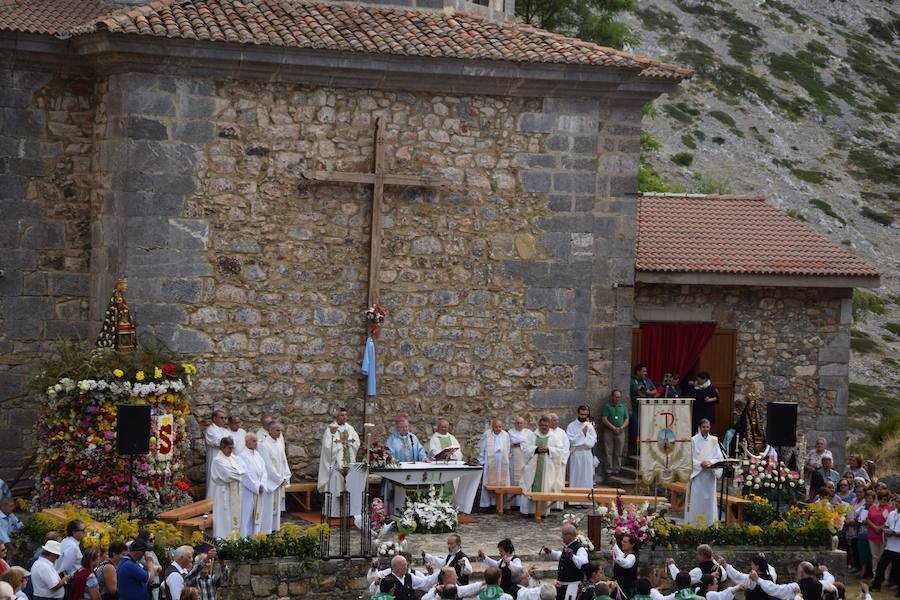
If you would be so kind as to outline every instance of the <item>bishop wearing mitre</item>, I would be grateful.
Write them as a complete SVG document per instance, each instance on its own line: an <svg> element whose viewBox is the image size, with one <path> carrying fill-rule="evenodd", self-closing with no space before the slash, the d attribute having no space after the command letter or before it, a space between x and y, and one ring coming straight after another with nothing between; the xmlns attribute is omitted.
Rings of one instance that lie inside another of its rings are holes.
<svg viewBox="0 0 900 600"><path fill-rule="evenodd" d="M346 490L346 473L351 463L355 462L360 445L360 439L356 431L347 421L348 414L346 408L340 408L334 422L327 427L323 435L318 476L318 489L320 493L331 492L331 505L328 512L330 516L340 517L340 494Z"/></svg>
<svg viewBox="0 0 900 600"><path fill-rule="evenodd" d="M527 462L523 468L521 484L523 491L538 492L559 492L562 488L560 481L560 474L562 470L562 459L564 452L564 445L559 437L551 434L550 427L550 417L542 416L539 420L539 426L538 431L530 433L527 437L523 450ZM533 514L535 510L535 505L528 497L523 495L519 502L521 514ZM549 503L544 503L545 515L550 509Z"/></svg>
<svg viewBox="0 0 900 600"><path fill-rule="evenodd" d="M692 437L692 471L687 493L687 505L685 513L685 522L697 526L713 526L717 521L718 510L716 498L716 481L722 477L722 468L713 468L715 463L724 459L717 437L710 434L710 421L704 418L700 420L698 433Z"/></svg>

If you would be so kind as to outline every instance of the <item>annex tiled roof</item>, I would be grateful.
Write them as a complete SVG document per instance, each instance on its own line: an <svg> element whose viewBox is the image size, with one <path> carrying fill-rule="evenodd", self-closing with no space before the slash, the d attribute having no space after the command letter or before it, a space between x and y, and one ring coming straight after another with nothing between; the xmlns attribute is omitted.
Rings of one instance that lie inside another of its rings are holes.
<svg viewBox="0 0 900 600"><path fill-rule="evenodd" d="M102 0L0 0L0 30L7 30L57 35L64 35L78 28L91 24L98 18L110 12L109 6L104 4Z"/></svg>
<svg viewBox="0 0 900 600"><path fill-rule="evenodd" d="M878 277L879 273L859 258L767 203L762 196L643 194L639 199L637 234L636 267L639 271L666 272L690 272L777 275L864 277Z"/></svg>
<svg viewBox="0 0 900 600"><path fill-rule="evenodd" d="M438 58L492 60L526 63L556 63L626 69L648 78L677 80L691 76L691 70L516 23L495 21L468 14L333 2L305 2L298 0L160 0L135 7L98 14L85 8L69 9L80 4L93 6L101 0L0 0L0 28L45 33L62 33L61 28L77 34L104 29L112 32L160 37L340 51Z"/></svg>

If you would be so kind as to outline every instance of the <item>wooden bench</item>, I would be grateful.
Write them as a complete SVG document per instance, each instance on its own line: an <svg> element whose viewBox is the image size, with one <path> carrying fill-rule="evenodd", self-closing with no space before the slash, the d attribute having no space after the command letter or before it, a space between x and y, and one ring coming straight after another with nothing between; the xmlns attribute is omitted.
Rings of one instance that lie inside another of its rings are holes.
<svg viewBox="0 0 900 600"><path fill-rule="evenodd" d="M508 495L522 495L522 488L518 486L499 486L485 485L484 488L494 494L496 498L495 510L496 514L504 514L505 498ZM562 493L568 493L580 495L571 502L590 501L591 488L563 488ZM607 495L624 494L626 490L619 488L593 488L594 495L597 496Z"/></svg>
<svg viewBox="0 0 900 600"><path fill-rule="evenodd" d="M180 507L166 511L156 516L158 520L166 522L175 523L205 514L211 514L213 509L213 503L212 499L207 499L196 502L190 503Z"/></svg>
<svg viewBox="0 0 900 600"><path fill-rule="evenodd" d="M535 521L539 523L542 519L543 504L546 502L577 502L590 501L591 497L590 493L578 492L579 493L565 492L552 493L544 492L531 492L523 494L532 500L535 504ZM607 505L611 506L615 501L617 497L620 498L623 504L640 504L646 501L652 504L654 502L667 501L663 497L611 494L598 494L596 490L594 492L594 503L601 505Z"/></svg>
<svg viewBox="0 0 900 600"><path fill-rule="evenodd" d="M504 507L505 497L508 495L513 496L521 494L522 490L520 486L499 486L485 485L484 488L495 495L496 501L495 510L496 514L504 514Z"/></svg>
<svg viewBox="0 0 900 600"><path fill-rule="evenodd" d="M205 520L202 515L182 520L176 521L176 527L181 531L183 542L190 543L192 534L196 529L202 533L207 529L212 528L213 524L213 516L210 511Z"/></svg>
<svg viewBox="0 0 900 600"><path fill-rule="evenodd" d="M86 529L101 533L109 532L112 528L109 524L96 521L92 519L84 519L83 521ZM41 512L64 523L68 522L68 518L63 508L49 508L41 510Z"/></svg>
<svg viewBox="0 0 900 600"><path fill-rule="evenodd" d="M750 501L740 497L731 495L727 495L724 499L725 504L726 524L742 524L744 519L744 508ZM685 501L686 503L687 483L673 482L669 486L672 510L676 512L686 512Z"/></svg>
<svg viewBox="0 0 900 600"><path fill-rule="evenodd" d="M292 498L305 512L312 512L312 494L317 488L317 483L313 482L300 482L289 484L285 489L286 495Z"/></svg>

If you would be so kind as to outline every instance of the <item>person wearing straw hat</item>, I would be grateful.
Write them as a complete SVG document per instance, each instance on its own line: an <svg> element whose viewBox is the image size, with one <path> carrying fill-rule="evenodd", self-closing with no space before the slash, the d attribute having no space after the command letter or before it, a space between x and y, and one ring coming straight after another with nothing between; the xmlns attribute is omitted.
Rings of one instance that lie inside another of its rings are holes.
<svg viewBox="0 0 900 600"><path fill-rule="evenodd" d="M41 556L31 567L31 578L34 592L32 598L34 600L45 600L62 599L65 595L65 586L71 578L67 575L60 577L55 567L55 563L61 554L60 542L53 540L48 540L42 548Z"/></svg>

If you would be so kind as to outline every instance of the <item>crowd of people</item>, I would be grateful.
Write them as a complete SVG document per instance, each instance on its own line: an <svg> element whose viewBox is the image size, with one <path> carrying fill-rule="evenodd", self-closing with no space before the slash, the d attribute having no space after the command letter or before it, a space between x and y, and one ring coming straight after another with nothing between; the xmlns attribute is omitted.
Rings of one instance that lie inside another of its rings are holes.
<svg viewBox="0 0 900 600"><path fill-rule="evenodd" d="M176 548L169 560L161 562L154 549L154 534L148 530L140 530L134 540L113 540L108 543L84 548L82 542L86 535L85 523L77 519L67 522L64 536L52 531L32 557L16 557L11 564L4 558L0 563L0 600L215 600L217 588L229 572L223 561L217 559L217 550L208 544L202 547L205 551L196 556L193 546L186 545ZM0 547L5 555L12 551L8 538Z"/></svg>

